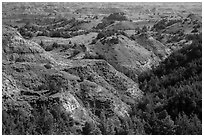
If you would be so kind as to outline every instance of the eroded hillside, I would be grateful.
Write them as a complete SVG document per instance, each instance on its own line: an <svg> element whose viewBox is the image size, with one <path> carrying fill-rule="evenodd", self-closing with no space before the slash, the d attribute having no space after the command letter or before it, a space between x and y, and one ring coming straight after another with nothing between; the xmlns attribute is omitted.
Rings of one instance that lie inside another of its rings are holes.
<svg viewBox="0 0 204 137"><path fill-rule="evenodd" d="M2 70L3 74L3 100L3 111L10 110L13 104L19 106L16 111L23 111L22 113L30 117L34 116L33 111L39 104L34 102L42 101L42 103L45 101L55 100L65 113L76 122L81 123L78 125L73 125L73 129L76 126L81 129L83 128L86 122L90 123L91 121L95 125L100 124L101 120L101 113L103 112L109 118L114 118L123 119L129 117L129 113L131 110L130 106L139 100L142 96L142 91L137 87L139 85L123 74L117 71L117 70L104 60L94 60L88 59L72 60L62 63L58 62L50 53L44 50L41 46L34 42L29 40L25 40L16 30L7 26L4 26L3 33L3 66ZM132 101L129 100L130 97Z"/></svg>
<svg viewBox="0 0 204 137"><path fill-rule="evenodd" d="M187 133L194 134L200 134L200 122L202 110L200 109L201 69L201 54L202 18L200 14L202 9L198 3L123 3L46 3L2 3L2 17L2 121L2 133L8 135L15 134L43 135L48 134L57 135L61 134L66 135L90 134L115 135L140 134L183 134ZM184 92L174 93L178 90L172 90L171 83L175 83L175 80L180 81L182 86L188 89L188 95L180 105L186 107L190 101L191 111L182 108L185 112L178 111L176 106L171 112L171 104L178 105L177 97ZM187 80L193 81L196 95L191 94L192 89L182 85L182 82L190 84L181 77L185 76L182 70L188 71L188 68L192 68ZM174 65L176 65L172 72L165 72ZM189 61L192 57L200 60L198 61ZM188 98L191 95L195 96L193 101ZM169 94L174 95L174 102ZM183 60L185 65L179 64ZM185 121L183 126L181 120ZM159 72L163 73L162 77ZM188 125L186 129L184 125Z"/></svg>

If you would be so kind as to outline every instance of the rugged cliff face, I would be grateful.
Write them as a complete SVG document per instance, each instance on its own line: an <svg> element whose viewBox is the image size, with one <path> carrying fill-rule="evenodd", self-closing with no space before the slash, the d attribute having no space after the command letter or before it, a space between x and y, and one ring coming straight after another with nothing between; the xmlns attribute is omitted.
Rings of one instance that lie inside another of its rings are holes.
<svg viewBox="0 0 204 137"><path fill-rule="evenodd" d="M16 30L7 26L3 26L3 41L2 50L3 58L2 63L3 83L3 111L7 112L13 109L22 111L23 115L27 115L29 117L35 117L34 111L42 102L46 102L46 105L53 104L53 100L57 102L58 107L62 109L64 113L69 114L69 117L73 119L77 124L73 126L82 130L86 123L92 123L97 127L100 125L102 112L109 118L125 119L129 117L129 113L131 110L130 106L139 101L142 96L142 91L138 88L138 84L120 72L119 72L112 66L104 60L89 59L71 60L60 63L53 58L50 53L44 50L41 46L34 42L29 40L25 40ZM51 108L46 108L50 111L51 111Z"/></svg>

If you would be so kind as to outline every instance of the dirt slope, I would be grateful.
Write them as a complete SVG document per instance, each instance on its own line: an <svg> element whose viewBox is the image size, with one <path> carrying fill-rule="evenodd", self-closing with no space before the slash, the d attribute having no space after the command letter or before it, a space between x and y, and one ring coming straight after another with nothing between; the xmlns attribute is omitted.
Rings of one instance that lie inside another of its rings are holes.
<svg viewBox="0 0 204 137"><path fill-rule="evenodd" d="M49 52L46 51L33 41L25 40L15 29L5 26L3 30L3 62L2 66L3 80L3 110L7 110L9 105L19 106L19 109L22 109L24 114L28 114L28 116L32 116L33 105L42 98L50 100L59 100L66 113L70 114L74 121L80 123L76 126L82 128L87 121L97 124L100 120L98 118L102 110L110 117L114 116L120 118L129 117L130 105L135 103L141 98L143 93L139 89L137 84L125 75L119 72L107 62L103 60L68 60L63 63L59 63L53 56L51 57ZM16 57L12 57L15 53ZM46 64L50 64L50 66L46 66ZM104 108L104 103L107 108ZM93 108L99 108L96 110Z"/></svg>
<svg viewBox="0 0 204 137"><path fill-rule="evenodd" d="M136 40L132 40L127 37L123 35L118 35L116 36L112 36L104 38L101 39L96 42L96 44L90 45L90 49L103 57L103 58L121 72L125 73L128 76L132 78L132 77L136 77L139 73L149 68L153 65L157 64L160 60L161 58L165 58L167 54L166 47L162 44L151 37L147 38L145 38L141 36L136 37ZM118 39L118 43L117 44L113 43L111 43L111 39L114 39Z"/></svg>

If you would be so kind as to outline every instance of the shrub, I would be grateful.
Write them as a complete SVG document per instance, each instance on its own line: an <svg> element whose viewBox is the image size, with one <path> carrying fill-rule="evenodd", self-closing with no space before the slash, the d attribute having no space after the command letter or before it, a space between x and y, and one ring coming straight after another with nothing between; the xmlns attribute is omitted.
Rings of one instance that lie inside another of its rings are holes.
<svg viewBox="0 0 204 137"><path fill-rule="evenodd" d="M46 51L52 51L53 49L54 48L50 45L46 47L45 50Z"/></svg>
<svg viewBox="0 0 204 137"><path fill-rule="evenodd" d="M105 37L105 36L104 32L100 32L100 34L99 32L96 38L96 39L100 39L104 37Z"/></svg>
<svg viewBox="0 0 204 137"><path fill-rule="evenodd" d="M118 38L113 37L110 41L112 44L118 44L119 42Z"/></svg>
<svg viewBox="0 0 204 137"><path fill-rule="evenodd" d="M43 66L47 69L51 69L52 67L52 65L48 63Z"/></svg>

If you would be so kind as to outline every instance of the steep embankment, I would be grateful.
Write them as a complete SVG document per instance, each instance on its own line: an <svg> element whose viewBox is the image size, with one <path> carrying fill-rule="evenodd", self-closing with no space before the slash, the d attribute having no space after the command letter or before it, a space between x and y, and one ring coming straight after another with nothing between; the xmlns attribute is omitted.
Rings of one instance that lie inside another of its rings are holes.
<svg viewBox="0 0 204 137"><path fill-rule="evenodd" d="M106 119L117 121L114 124L122 126L123 119L128 118L131 110L130 105L135 104L142 96L142 91L139 89L137 84L123 74L114 69L110 64L103 60L67 60L62 63L56 61L55 56L51 55L51 52L45 51L41 46L34 42L29 40L25 40L16 30L7 26L3 26L3 47L2 51L3 59L2 63L3 83L3 134L85 134L87 126L92 129L92 134L101 134L105 118ZM21 116L21 120L19 120L19 116Z"/></svg>

